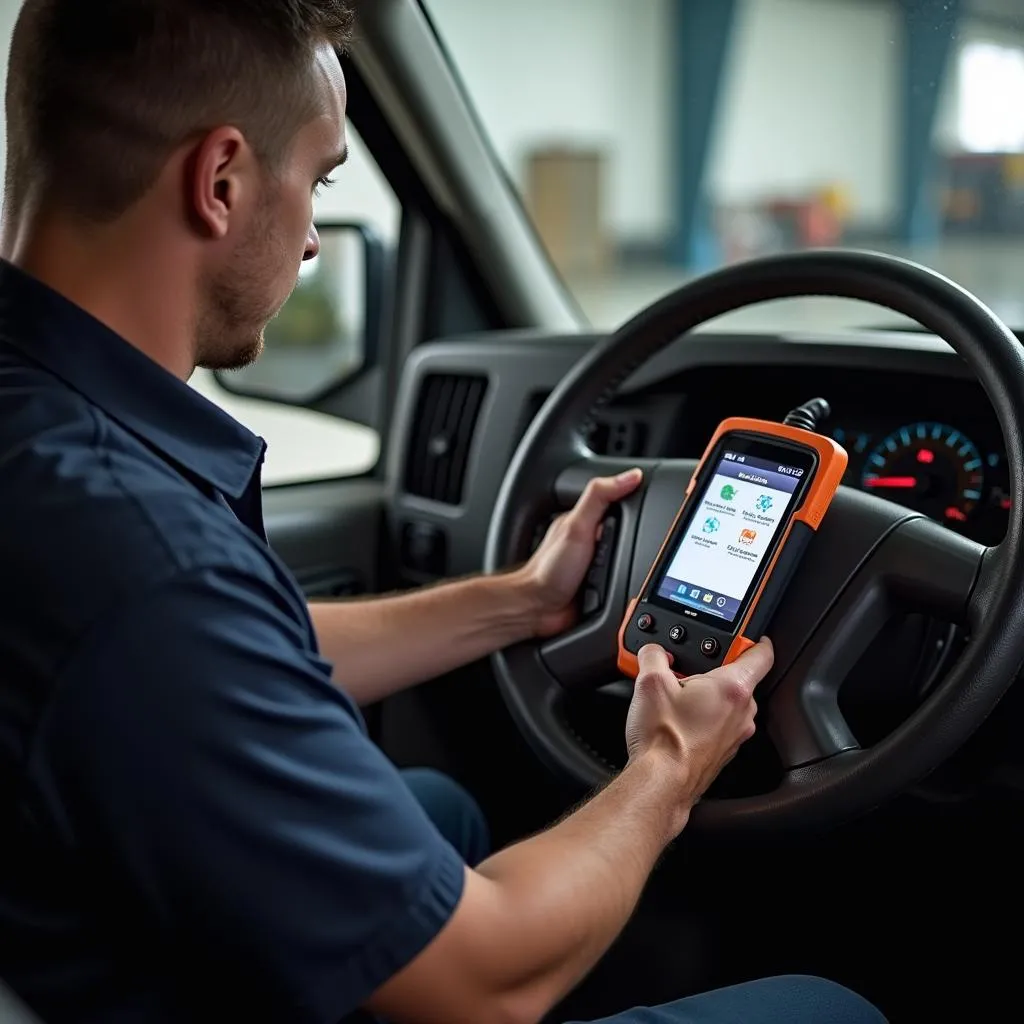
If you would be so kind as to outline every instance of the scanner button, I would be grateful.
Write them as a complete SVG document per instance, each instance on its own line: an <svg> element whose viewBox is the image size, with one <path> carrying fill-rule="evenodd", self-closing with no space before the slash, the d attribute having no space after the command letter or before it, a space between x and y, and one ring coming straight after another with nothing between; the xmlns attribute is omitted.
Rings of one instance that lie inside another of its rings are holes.
<svg viewBox="0 0 1024 1024"><path fill-rule="evenodd" d="M684 642L687 634L685 627L679 624L672 626L668 633L668 637L671 642L678 644Z"/></svg>
<svg viewBox="0 0 1024 1024"><path fill-rule="evenodd" d="M719 641L713 637L706 637L701 640L700 646L700 650L703 655L710 658L716 656L720 649Z"/></svg>
<svg viewBox="0 0 1024 1024"><path fill-rule="evenodd" d="M638 618L636 622L637 628L644 632L649 632L653 630L655 623L653 617L647 613L643 613Z"/></svg>

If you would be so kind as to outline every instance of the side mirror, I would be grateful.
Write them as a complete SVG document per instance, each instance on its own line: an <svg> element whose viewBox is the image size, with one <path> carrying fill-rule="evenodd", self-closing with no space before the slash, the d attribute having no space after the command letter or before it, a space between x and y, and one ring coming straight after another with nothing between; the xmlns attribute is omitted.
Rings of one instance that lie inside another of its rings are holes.
<svg viewBox="0 0 1024 1024"><path fill-rule="evenodd" d="M265 351L254 364L239 371L217 372L218 381L225 389L236 394L299 406L311 403L325 393L376 365L384 304L386 258L384 244L375 231L363 223L334 222L317 225L321 247L319 256L303 264L295 290L265 332Z"/></svg>

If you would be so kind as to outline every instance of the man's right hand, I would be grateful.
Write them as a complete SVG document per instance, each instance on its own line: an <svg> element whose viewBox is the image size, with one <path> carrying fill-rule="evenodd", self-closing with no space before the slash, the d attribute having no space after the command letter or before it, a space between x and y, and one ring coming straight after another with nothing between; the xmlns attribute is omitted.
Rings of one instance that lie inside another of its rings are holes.
<svg viewBox="0 0 1024 1024"><path fill-rule="evenodd" d="M685 824L690 810L744 743L754 735L756 707L753 697L754 690L773 665L774 651L766 637L733 662L702 675L691 676L681 680L673 673L668 655L659 645L647 645L638 652L639 672L625 729L630 762L652 755L679 772L680 830Z"/></svg>
<svg viewBox="0 0 1024 1024"><path fill-rule="evenodd" d="M732 664L679 683L662 648L647 646L640 653L640 670L627 728L630 761L622 773L579 809L552 828L501 851L474 870L466 869L463 896L454 914L432 943L369 999L371 1012L400 1024L473 1024L481 1020L528 1024L540 1021L601 957L632 914L649 874L665 848L685 825L691 808L754 729L754 688L773 664L772 646L764 640Z"/></svg>

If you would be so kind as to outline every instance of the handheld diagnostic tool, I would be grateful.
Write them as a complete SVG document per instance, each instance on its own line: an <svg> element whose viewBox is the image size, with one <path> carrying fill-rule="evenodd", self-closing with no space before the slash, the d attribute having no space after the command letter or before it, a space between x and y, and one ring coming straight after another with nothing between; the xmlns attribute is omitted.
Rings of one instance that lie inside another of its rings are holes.
<svg viewBox="0 0 1024 1024"><path fill-rule="evenodd" d="M697 674L734 660L764 635L767 626L809 542L828 509L845 472L849 456L834 440L814 432L817 424L829 414L828 403L817 398L790 413L783 423L741 418L723 420L710 441L687 488L680 509L638 596L630 603L619 633L618 668L633 679L638 673L637 652L648 643L658 643L673 656L673 671L680 676Z"/></svg>

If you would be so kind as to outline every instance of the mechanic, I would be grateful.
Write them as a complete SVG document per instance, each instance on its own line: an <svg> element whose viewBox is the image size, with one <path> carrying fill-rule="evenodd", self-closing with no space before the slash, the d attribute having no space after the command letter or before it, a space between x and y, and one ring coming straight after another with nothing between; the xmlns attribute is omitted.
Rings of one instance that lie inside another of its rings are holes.
<svg viewBox="0 0 1024 1024"><path fill-rule="evenodd" d="M312 195L345 156L345 86L336 50L348 44L353 16L340 0L25 0L12 41L7 88L7 162L0 290L0 786L5 815L0 876L0 972L47 1022L283 1021L333 1024L361 1007L396 1022L536 1022L592 968L627 921L651 869L707 786L754 729L753 689L773 662L767 639L733 665L678 685L661 648L646 647L628 723L629 766L608 787L552 829L488 858L485 827L468 795L434 773L400 773L367 737L357 708L516 642L565 629L606 508L638 487L639 472L594 482L524 567L407 595L312 607L266 542L261 511L262 442L187 386L194 368L238 369L259 356L265 326L294 288L300 263L317 255ZM884 1018L858 995L822 979L793 977L754 983L619 1017L618 1021L877 1022Z"/></svg>

